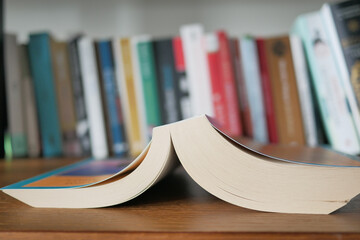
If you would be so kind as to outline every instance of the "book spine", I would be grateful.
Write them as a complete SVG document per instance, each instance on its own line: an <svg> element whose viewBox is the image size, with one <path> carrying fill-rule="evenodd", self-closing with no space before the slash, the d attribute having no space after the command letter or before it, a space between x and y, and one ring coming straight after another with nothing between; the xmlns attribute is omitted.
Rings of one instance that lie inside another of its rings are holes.
<svg viewBox="0 0 360 240"><path fill-rule="evenodd" d="M139 42L145 39L149 39L149 37L145 35L141 36L132 37L130 41L131 41L131 52L132 56L131 56L133 68L133 75L135 87L135 93L138 105L138 114L140 126L140 129L141 137L145 144L149 143L151 139L150 136L147 131L148 131L146 112L145 99L143 89L143 83L141 77L139 58L139 55L137 46Z"/></svg>
<svg viewBox="0 0 360 240"><path fill-rule="evenodd" d="M155 63L153 44L150 39L148 40L142 40L137 43L137 48L139 65L142 84L142 91L144 96L145 108L146 112L147 130L148 137L152 136L152 132L153 128L162 124L159 99L159 95L157 87L157 77Z"/></svg>
<svg viewBox="0 0 360 240"><path fill-rule="evenodd" d="M183 45L184 50L185 62L188 75L189 83L189 88L192 111L193 116L204 114L204 113L212 117L214 113L211 96L211 90L207 60L203 43L203 39L204 31L202 25L198 24L194 24L192 25L185 25L180 28L180 33Z"/></svg>
<svg viewBox="0 0 360 240"><path fill-rule="evenodd" d="M324 4L321 10L321 13L323 21L332 51L336 60L337 58L337 66L339 73L345 92L356 128L358 136L360 138L360 76L359 72L360 66L360 42L359 38L360 32L360 28L355 26L360 25L360 5L358 1L344 1L346 2L334 3L332 4L328 3Z"/></svg>
<svg viewBox="0 0 360 240"><path fill-rule="evenodd" d="M240 42L241 56L241 60L243 67L245 83L250 111L253 129L253 136L255 140L264 143L268 142L268 129L267 131L265 112L263 102L263 97L261 85L260 74L258 63L258 59L256 45L254 39L250 37L243 37Z"/></svg>
<svg viewBox="0 0 360 240"><path fill-rule="evenodd" d="M175 76L174 61L172 43L172 39L166 39L162 40L158 40L154 42L155 58L156 56L157 75L159 79L160 95L162 109L163 115L163 123L172 123L177 121L181 119L179 99L177 95L178 91L177 87L177 83L175 81Z"/></svg>
<svg viewBox="0 0 360 240"><path fill-rule="evenodd" d="M176 82L178 83L179 87L179 99L181 114L182 119L186 119L191 117L191 105L189 89L188 77L187 77L185 61L183 47L183 45L181 37L174 37L172 42L173 46L173 50L175 66L176 76Z"/></svg>
<svg viewBox="0 0 360 240"><path fill-rule="evenodd" d="M6 77L7 105L8 113L8 133L11 140L12 151L11 154L12 157L24 157L27 153L27 145L25 132L24 111L23 101L22 84L20 70L20 62L17 42L16 35L5 34L5 55Z"/></svg>
<svg viewBox="0 0 360 240"><path fill-rule="evenodd" d="M231 40L231 47L233 48L234 56L234 65L235 73L237 88L238 95L238 99L242 120L244 131L244 135L249 136L247 137L253 138L253 129L251 116L250 107L248 101L248 95L247 95L245 82L243 68L241 60L240 52L239 41L237 38Z"/></svg>
<svg viewBox="0 0 360 240"><path fill-rule="evenodd" d="M23 90L24 117L28 149L28 157L39 157L41 149L40 145L39 130L38 122L37 111L35 104L35 98L34 94L33 81L31 77L29 66L28 55L28 50L27 45L19 45L19 51L21 66L21 75Z"/></svg>
<svg viewBox="0 0 360 240"><path fill-rule="evenodd" d="M279 139L279 143L286 144L295 144L304 145L305 143L304 133L299 99L291 53L289 37L287 36L283 36L279 37L271 38L265 40L267 63L269 67L272 93L274 104Z"/></svg>
<svg viewBox="0 0 360 240"><path fill-rule="evenodd" d="M31 34L29 42L29 52L31 71L33 77L37 109L39 118L42 147L44 157L54 157L62 154L62 142L59 118L54 82L53 67L52 69L50 38L48 34L44 33L38 34Z"/></svg>
<svg viewBox="0 0 360 240"><path fill-rule="evenodd" d="M6 95L5 76L4 71L5 73L4 64L4 32L3 34L4 28L4 16L3 11L4 7L3 5L3 1L0 1L0 158L4 158L5 156L5 132L7 128L7 122Z"/></svg>
<svg viewBox="0 0 360 240"><path fill-rule="evenodd" d="M219 41L219 61L220 59L219 65L220 69L221 77L224 87L223 86L225 97L227 114L228 118L228 130L231 136L235 137L239 137L243 134L242 131L242 126L241 117L238 104L234 69L232 64L229 40L226 33L223 31L218 31L216 34Z"/></svg>
<svg viewBox="0 0 360 240"><path fill-rule="evenodd" d="M347 101L337 70L335 61L332 56L320 14L317 12L301 16L297 19L293 28L293 33L301 38L304 43L306 55L309 63L311 75L315 90L318 103L320 107L322 119L325 127L326 133L332 147L336 150L350 154L356 154L360 152L360 147L353 122L348 108Z"/></svg>
<svg viewBox="0 0 360 240"><path fill-rule="evenodd" d="M108 148L106 136L105 123L103 113L101 98L99 89L98 72L96 64L96 59L94 47L91 40L87 38L81 38L78 42L79 57L80 61L80 66L82 78L82 83L84 90L85 101L85 105L89 123L90 131L91 150L94 158L104 158L108 156Z"/></svg>
<svg viewBox="0 0 360 240"><path fill-rule="evenodd" d="M226 99L225 98L225 94L223 80L221 77L220 60L219 40L217 37L216 33L208 33L205 38L205 48L207 52L207 56L208 62L212 93L212 100L214 112L214 116L220 129L228 134L229 134L229 130Z"/></svg>
<svg viewBox="0 0 360 240"><path fill-rule="evenodd" d="M106 104L105 114L107 114L108 123L111 130L110 134L112 146L111 147L114 155L118 156L122 156L126 153L127 149L127 144L125 138L123 125L122 114L119 108L120 102L120 98L118 93L118 89L116 83L112 54L111 41L101 41L97 43L97 45L99 50L100 70L102 77L103 82L102 82L105 93L105 100Z"/></svg>
<svg viewBox="0 0 360 240"><path fill-rule="evenodd" d="M146 141L142 138L139 115L137 107L138 106L137 101L136 95L135 84L134 80L133 73L131 46L131 42L129 38L121 38L123 39L114 40L113 45L116 62L115 66L117 75L118 86L122 103L124 107L124 116L126 131L130 154L133 156L137 156L142 151Z"/></svg>
<svg viewBox="0 0 360 240"><path fill-rule="evenodd" d="M313 147L318 145L317 126L315 116L314 106L313 101L313 97L311 91L310 80L308 75L308 71L302 45L301 39L297 36L291 35L290 37L291 53L293 58L294 68L296 76L296 81L299 94L300 105L301 109L304 129L305 136L307 145Z"/></svg>
<svg viewBox="0 0 360 240"><path fill-rule="evenodd" d="M70 74L68 58L67 46L65 42L57 42L53 40L51 42L52 60L54 72L54 77L59 116L61 131L62 131L63 153L66 156L80 156L81 152L81 148L80 144L76 135L76 121L74 105L74 101L72 85L70 77Z"/></svg>
<svg viewBox="0 0 360 240"><path fill-rule="evenodd" d="M266 116L266 121L268 130L269 140L270 143L279 143L278 136L276 118L273 100L271 85L270 73L268 68L265 44L265 40L260 38L259 37L256 41L258 51L259 61L259 65L261 76L261 80L263 92L265 112Z"/></svg>
<svg viewBox="0 0 360 240"><path fill-rule="evenodd" d="M88 119L86 111L84 91L82 83L82 78L80 65L78 44L79 38L78 36L70 41L68 48L69 54L69 58L72 82L73 90L74 102L76 121L76 135L80 142L82 155L87 156L91 154L90 132Z"/></svg>

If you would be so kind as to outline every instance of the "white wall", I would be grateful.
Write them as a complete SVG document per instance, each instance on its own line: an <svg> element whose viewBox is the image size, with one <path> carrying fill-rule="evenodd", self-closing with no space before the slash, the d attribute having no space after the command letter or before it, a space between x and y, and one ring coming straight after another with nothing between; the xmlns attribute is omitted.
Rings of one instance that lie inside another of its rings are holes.
<svg viewBox="0 0 360 240"><path fill-rule="evenodd" d="M156 36L177 34L179 26L186 23L199 22L203 23L208 31L223 28L232 34L237 35L248 33L258 35L272 35L288 32L294 20L299 14L318 10L325 1L321 0L213 0L92 0L5 0L5 29L19 34L21 40L25 41L29 32L49 30L58 38L66 39L69 35L80 31L94 37L125 36L145 33L149 33Z"/></svg>

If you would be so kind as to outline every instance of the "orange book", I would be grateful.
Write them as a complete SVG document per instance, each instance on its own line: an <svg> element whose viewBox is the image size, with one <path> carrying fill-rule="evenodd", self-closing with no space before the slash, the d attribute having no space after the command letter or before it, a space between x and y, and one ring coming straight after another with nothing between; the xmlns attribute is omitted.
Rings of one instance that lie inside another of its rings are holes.
<svg viewBox="0 0 360 240"><path fill-rule="evenodd" d="M296 144L305 145L305 139L300 104L297 86L290 45L289 36L281 36L272 38L265 39L266 53L268 67L270 74L270 78L273 100L275 111L279 143L288 144Z"/></svg>

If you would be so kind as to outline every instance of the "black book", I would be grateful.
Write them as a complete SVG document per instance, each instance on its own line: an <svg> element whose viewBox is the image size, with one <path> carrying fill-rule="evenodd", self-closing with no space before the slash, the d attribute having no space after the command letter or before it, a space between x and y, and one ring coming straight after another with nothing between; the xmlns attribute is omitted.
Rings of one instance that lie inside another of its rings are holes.
<svg viewBox="0 0 360 240"><path fill-rule="evenodd" d="M155 55L156 67L158 79L158 85L160 105L162 116L162 122L165 124L175 122L182 119L182 116L180 108L180 103L179 82L176 76L176 73L174 60L172 40L171 38L167 39L163 39L154 41L154 51Z"/></svg>
<svg viewBox="0 0 360 240"><path fill-rule="evenodd" d="M71 74L72 81L74 94L74 99L77 125L76 129L77 135L80 141L82 149L82 154L87 156L91 154L91 147L89 131L89 125L86 112L84 94L82 82L82 77L80 69L80 63L78 49L78 42L81 37L74 37L69 43L69 58Z"/></svg>
<svg viewBox="0 0 360 240"><path fill-rule="evenodd" d="M5 132L7 127L6 100L5 84L4 63L4 35L3 31L4 25L4 21L3 16L4 18L3 9L3 2L4 1L0 0L0 158L4 158L5 154L4 142Z"/></svg>

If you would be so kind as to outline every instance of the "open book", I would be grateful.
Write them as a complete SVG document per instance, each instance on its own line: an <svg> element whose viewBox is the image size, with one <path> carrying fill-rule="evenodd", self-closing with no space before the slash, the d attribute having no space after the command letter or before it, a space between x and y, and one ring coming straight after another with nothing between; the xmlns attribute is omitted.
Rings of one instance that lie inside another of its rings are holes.
<svg viewBox="0 0 360 240"><path fill-rule="evenodd" d="M354 197L360 193L360 162L356 160L323 148L313 148L255 144L251 143L244 145L233 140L214 127L206 115L159 127L154 129L152 141L135 160L130 163L122 160L111 159L107 160L88 160L2 188L3 192L33 207L60 208L92 208L109 206L125 202L136 197L145 191L165 176L180 162L190 176L205 190L223 200L239 206L251 209L271 212L328 214L347 204Z"/></svg>

